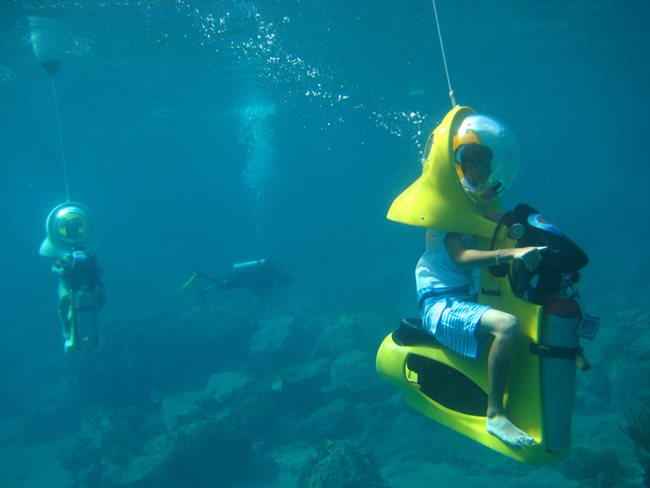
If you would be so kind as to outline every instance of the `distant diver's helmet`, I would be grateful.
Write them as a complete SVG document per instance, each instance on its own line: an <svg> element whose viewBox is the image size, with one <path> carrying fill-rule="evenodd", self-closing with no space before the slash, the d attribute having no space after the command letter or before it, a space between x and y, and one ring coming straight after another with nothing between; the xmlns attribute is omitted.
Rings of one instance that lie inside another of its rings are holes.
<svg viewBox="0 0 650 488"><path fill-rule="evenodd" d="M501 194L511 186L517 174L520 156L518 143L513 133L502 123L491 116L473 114L466 117L462 122L456 134L453 135L453 146L458 177L465 192L473 202L480 206L487 204L491 199ZM468 165L475 167L480 166L482 174L478 179L464 174L463 168L467 169Z"/></svg>
<svg viewBox="0 0 650 488"><path fill-rule="evenodd" d="M90 211L86 206L78 203L67 202L56 207L50 212L46 222L46 230L47 236L40 248L40 254L47 257L63 258L75 249L82 247L89 253L94 253L95 236L94 220Z"/></svg>

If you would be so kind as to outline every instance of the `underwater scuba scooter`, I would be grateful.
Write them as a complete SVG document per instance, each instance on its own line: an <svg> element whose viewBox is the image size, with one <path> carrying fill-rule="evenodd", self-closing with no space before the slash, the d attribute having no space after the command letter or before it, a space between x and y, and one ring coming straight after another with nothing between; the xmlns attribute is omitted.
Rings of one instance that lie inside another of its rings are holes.
<svg viewBox="0 0 650 488"><path fill-rule="evenodd" d="M498 198L476 199L461 184L456 155L460 145L475 143L486 145L493 152L492 169L487 187L506 189L514 179L518 154L516 140L503 124L491 117L475 113L469 106L452 109L430 135L422 160L422 174L394 200L387 214L388 219L408 225L476 236L479 248L483 250L535 245L547 247L542 264L534 273L529 273L517 263L481 271L478 302L513 315L519 320L520 333L513 347L513 362L504 398L507 417L536 440L533 445L522 447L511 446L486 431L487 392L489 388L487 353L475 359L465 357L440 344L422 328L420 319L405 319L395 331L385 337L377 352L376 366L379 376L402 390L407 404L432 419L498 452L519 461L534 464L550 463L570 453L570 431L576 360L585 365L579 348L578 337L594 338L598 320L582 312L575 286L579 270L587 264L587 257L581 249L546 221L532 207L520 206L515 211L506 213L500 224L487 218L487 214L502 214Z"/></svg>
<svg viewBox="0 0 650 488"><path fill-rule="evenodd" d="M494 248L495 237L500 242L515 240L513 247L547 246L542 263L531 273L518 261L491 267L482 284L479 301L515 314L527 330L522 339L513 367L509 397L509 415L536 438L537 443L531 447L517 448L509 447L485 431L485 415L487 404L487 371L484 363L460 356L440 344L421 328L421 319L404 319L398 328L383 340L377 355L377 369L380 376L404 390L406 402L425 415L485 445L519 461L535 464L544 464L568 455L571 448L571 426L577 366L584 371L589 367L582 354L579 338L594 339L598 330L599 318L584 313L576 288L578 273L588 262L586 254L572 241L544 219L532 207L522 204L504 215L494 233L490 248ZM514 302L506 296L509 288L516 297Z"/></svg>
<svg viewBox="0 0 650 488"><path fill-rule="evenodd" d="M46 223L46 237L42 243L39 252L43 256L54 260L53 270L60 274L59 301L66 308L60 312L63 323L64 349L91 349L98 346L98 313L105 299L100 278L101 269L95 256L97 245L95 233L95 220L90 210L83 204L76 202L66 202L56 206L49 214Z"/></svg>
<svg viewBox="0 0 650 488"><path fill-rule="evenodd" d="M504 214L495 230L495 236L504 226L508 237L514 240L517 247L546 246L540 266L534 271L527 270L522 262L514 261L510 264L490 267L490 273L497 277L507 276L513 293L521 299L543 306L539 343L530 343L530 353L541 357L541 383L544 419L545 448L550 452L561 452L569 449L571 442L571 422L575 390L576 366L582 370L590 369L583 355L579 341L580 337L592 340L596 337L599 325L599 318L585 313L580 300L576 285L580 278L579 272L589 261L584 251L553 225L547 221L533 208L525 204L520 204L513 210ZM490 247L493 248L494 237Z"/></svg>

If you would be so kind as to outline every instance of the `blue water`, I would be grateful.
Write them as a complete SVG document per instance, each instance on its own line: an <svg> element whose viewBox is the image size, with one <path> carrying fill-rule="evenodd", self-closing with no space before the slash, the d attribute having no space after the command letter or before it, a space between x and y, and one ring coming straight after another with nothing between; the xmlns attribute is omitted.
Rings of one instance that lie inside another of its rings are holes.
<svg viewBox="0 0 650 488"><path fill-rule="evenodd" d="M156 424L165 399L203 389L209 376L234 370L255 377L255 392L297 366L320 356L333 362L346 347L324 347L321 329L351 322L359 334L352 350L368 354L367 382L375 382L372 359L377 345L399 317L415 314L413 267L423 248L421 231L389 222L384 217L393 198L420 174L420 155L428 134L451 108L431 3L423 0L389 1L44 1L5 0L0 7L0 196L4 263L1 281L0 376L4 399L0 403L1 486L55 486L139 486L137 476L118 482L112 471L142 458L142 446L166 431ZM643 0L542 2L439 1L438 7L450 76L458 102L507 122L523 148L519 176L503 201L505 207L527 201L585 248L592 260L584 274L583 295L609 323L593 349L598 374L608 376L605 386L592 378L581 383L585 397L578 403L575 448L601 452L618 445L624 472L616 486L636 486L631 442L617 430L630 388L643 397L646 386L620 371L641 366L629 358L646 356L648 336L628 338L639 345L627 350L617 331L632 322L641 335L648 318L646 238L650 169L646 152L650 35L650 6ZM366 442L390 486L430 486L431 478L473 486L492 465L494 486L544 485L540 477L568 486L612 486L550 466L536 479L535 470L500 458L408 410L390 386L378 383L365 394L321 393L317 382L302 396L292 397L286 379L285 400L272 397L271 419L259 420L261 403L201 404L200 419L229 408L252 411L236 419L258 476L253 481L230 470L210 474L211 459L185 453L159 470L168 483L148 477L149 486L178 486L186 471L205 473L213 482L194 480L194 486L293 486L311 451L328 438ZM86 203L95 213L109 301L102 312L101 347L81 359L64 356L56 312L56 278L38 252L48 211L66 198L51 78L33 57L28 15L55 20L62 68L55 78L71 199ZM223 275L232 263L270 256L294 277L292 284L259 303L244 293L211 296L207 322L200 319L196 296L176 292L194 270ZM262 359L250 352L249 342L261 321L294 316L306 333L281 356ZM313 414L338 398L347 405L332 427L319 434ZM207 447L222 436L218 425L205 441ZM470 473L462 471L464 450L472 457ZM455 445L456 455L441 454L444 445ZM352 411L361 422L345 422Z"/></svg>

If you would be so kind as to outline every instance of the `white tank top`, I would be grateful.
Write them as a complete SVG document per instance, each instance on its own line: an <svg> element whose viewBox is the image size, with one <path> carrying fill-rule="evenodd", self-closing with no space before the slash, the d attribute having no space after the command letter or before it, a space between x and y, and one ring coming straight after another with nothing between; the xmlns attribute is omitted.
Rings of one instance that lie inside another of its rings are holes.
<svg viewBox="0 0 650 488"><path fill-rule="evenodd" d="M451 258L444 243L446 232L439 231L432 229L427 229L428 248L417 263L415 273L417 289L418 293L426 289L430 289L441 290L449 288L458 288L466 286L473 287L473 271L472 267L462 268L456 265ZM466 246L470 248L474 245L472 237L463 235L463 240Z"/></svg>

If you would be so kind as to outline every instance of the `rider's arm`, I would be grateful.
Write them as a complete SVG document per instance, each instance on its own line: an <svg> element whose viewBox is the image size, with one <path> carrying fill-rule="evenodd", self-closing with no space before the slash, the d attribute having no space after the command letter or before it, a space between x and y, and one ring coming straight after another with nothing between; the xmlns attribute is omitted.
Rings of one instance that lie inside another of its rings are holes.
<svg viewBox="0 0 650 488"><path fill-rule="evenodd" d="M56 259L52 262L51 271L57 274L62 275L66 270L66 263L64 260L60 259Z"/></svg>
<svg viewBox="0 0 650 488"><path fill-rule="evenodd" d="M528 269L533 270L541 263L541 256L540 251L544 249L543 247L508 248L488 251L478 250L465 247L461 234L455 233L448 233L445 237L445 244L450 256L455 263L462 267L479 267L488 266L510 262L515 259L522 259Z"/></svg>

